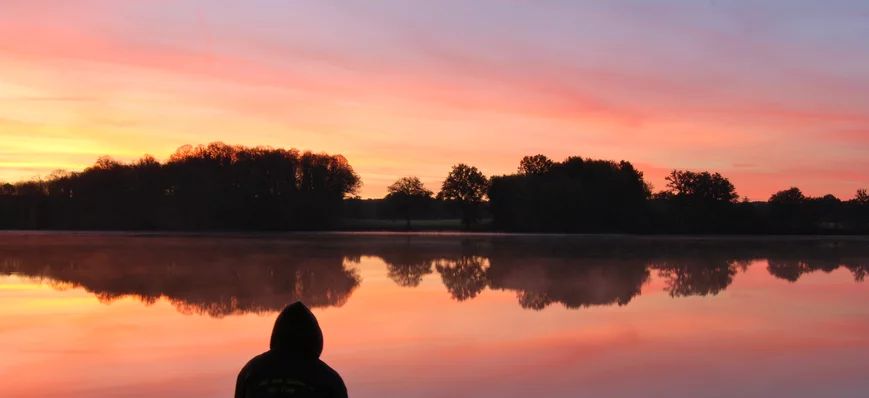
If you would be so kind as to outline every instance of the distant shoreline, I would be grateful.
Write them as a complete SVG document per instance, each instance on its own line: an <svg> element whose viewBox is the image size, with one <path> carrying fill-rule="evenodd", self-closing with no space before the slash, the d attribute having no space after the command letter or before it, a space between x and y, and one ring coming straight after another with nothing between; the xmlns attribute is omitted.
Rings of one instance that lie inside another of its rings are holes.
<svg viewBox="0 0 869 398"><path fill-rule="evenodd" d="M680 234L576 234L554 233L524 233L481 231L345 231L338 230L330 231L188 231L86 230L0 230L0 245L4 237L47 236L72 236L141 237L216 238L286 238L339 236L346 237L431 237L522 238L569 239L611 241L618 240L647 241L783 241L789 242L800 241L869 241L869 235L805 235L743 234L724 235Z"/></svg>
<svg viewBox="0 0 869 398"><path fill-rule="evenodd" d="M363 182L344 156L269 147L248 147L214 142L207 145L183 146L162 163L150 154L127 164L105 156L81 172L55 171L45 178L0 184L0 228L15 230L234 232L305 231L344 232L422 232L435 233L491 232L572 234L725 235L735 234L768 235L844 235L869 234L869 190L859 188L852 199L843 200L831 195L808 197L797 186L778 192L762 203L739 195L730 180L717 172L672 170L665 189L657 192L630 162L570 156L559 162L540 154L523 157L513 175L487 176L475 167L461 162L452 167L436 195L416 176L399 177L388 189L389 193L382 199L362 200L357 194Z"/></svg>

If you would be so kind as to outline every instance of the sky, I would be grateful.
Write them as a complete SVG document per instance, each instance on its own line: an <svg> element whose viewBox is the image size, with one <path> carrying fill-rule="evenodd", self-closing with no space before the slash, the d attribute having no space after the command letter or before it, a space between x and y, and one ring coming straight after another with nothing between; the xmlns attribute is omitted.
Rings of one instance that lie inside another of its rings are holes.
<svg viewBox="0 0 869 398"><path fill-rule="evenodd" d="M740 194L761 201L776 191L798 185L808 195L834 194L846 200L869 181L869 2L862 0L659 0L655 1L403 0L0 0L0 180L15 181L48 174L55 169L82 170L104 154L127 162L148 153L165 160L179 146L220 141L231 144L289 147L344 155L363 179L362 197L381 197L392 180L414 174L436 191L452 164L465 161L489 175L513 173L523 155L542 153L554 159L576 156L632 161L659 190L665 186L663 176L673 169L709 170L729 176Z"/></svg>

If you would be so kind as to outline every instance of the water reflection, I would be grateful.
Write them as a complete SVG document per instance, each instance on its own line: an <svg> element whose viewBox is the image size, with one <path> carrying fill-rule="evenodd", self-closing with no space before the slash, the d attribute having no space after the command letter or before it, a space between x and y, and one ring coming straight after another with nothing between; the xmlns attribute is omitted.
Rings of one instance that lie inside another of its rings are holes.
<svg viewBox="0 0 869 398"><path fill-rule="evenodd" d="M735 262L717 259L704 260L700 259L682 259L676 260L668 259L654 266L662 279L666 280L666 289L671 297L716 295L727 288L732 283L737 271Z"/></svg>
<svg viewBox="0 0 869 398"><path fill-rule="evenodd" d="M383 260L387 266L388 277L401 287L415 287L419 286L425 276L433 273L433 265L436 260L430 257L416 255L416 253L408 250L389 253L384 253Z"/></svg>
<svg viewBox="0 0 869 398"><path fill-rule="evenodd" d="M218 316L279 311L288 303L301 300L314 307L343 306L362 280L355 269L345 267L344 257L339 253L306 249L301 250L234 240L213 241L153 239L108 239L98 242L67 237L62 243L21 244L0 249L0 273L22 275L47 282L57 289L82 288L92 293L103 303L110 303L120 298L133 297L148 305L165 297L180 313Z"/></svg>
<svg viewBox="0 0 869 398"><path fill-rule="evenodd" d="M627 305L632 299L640 294L643 285L649 280L650 272L645 263L639 259L587 258L579 257L551 257L533 261L527 258L506 256L496 256L491 262L489 272L492 288L496 289L516 291L519 302L523 308L540 310L554 303L559 303L572 309L604 305Z"/></svg>
<svg viewBox="0 0 869 398"><path fill-rule="evenodd" d="M831 254L831 257L825 258L813 257L793 258L773 256L768 259L768 270L770 274L778 278L793 282L797 282L803 275L819 271L827 273L833 272L843 266L852 272L856 281L863 282L869 270L869 262L864 258L841 258Z"/></svg>
<svg viewBox="0 0 869 398"><path fill-rule="evenodd" d="M664 280L664 289L671 297L706 296L721 294L752 262L767 260L770 275L793 283L809 272L831 272L845 266L860 283L869 271L869 244L863 240L754 240L502 237L370 236L327 235L268 238L96 237L65 235L48 242L30 237L10 237L0 247L0 273L26 276L48 282L57 289L83 288L107 304L121 297L134 297L148 305L164 298L182 313L221 316L279 311L285 304L300 300L314 307L343 306L363 280L353 265L363 257L379 257L386 265L388 277L401 287L415 288L436 272L449 295L456 301L472 300L487 289L515 292L520 307L538 311L557 303L571 310L595 306L625 306L638 296L654 274Z"/></svg>

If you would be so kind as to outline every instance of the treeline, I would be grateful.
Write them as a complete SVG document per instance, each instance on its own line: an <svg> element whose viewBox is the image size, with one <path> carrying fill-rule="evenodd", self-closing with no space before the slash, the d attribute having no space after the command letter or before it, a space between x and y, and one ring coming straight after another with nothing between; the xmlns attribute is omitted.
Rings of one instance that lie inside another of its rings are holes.
<svg viewBox="0 0 869 398"><path fill-rule="evenodd" d="M653 193L653 187L631 163L570 157L559 163L541 155L523 157L515 174L486 178L477 168L463 164L456 165L444 181L441 192L436 197L414 177L402 178L389 188L384 205L407 218L409 226L412 217L424 214L438 199L447 200L459 207L466 227L478 221L484 206L491 215L493 229L506 232L688 234L846 234L869 233L869 193L864 189L858 190L852 199L842 200L832 195L815 198L805 196L797 187L775 193L765 202L752 202L738 194L734 185L725 177L718 173L675 170L667 177L665 189Z"/></svg>
<svg viewBox="0 0 869 398"><path fill-rule="evenodd" d="M340 211L345 198L356 193L361 185L361 180L344 157L264 147L253 148L213 143L206 146L182 146L163 164L150 155L131 163L123 163L104 157L82 172L55 171L48 178L0 186L0 227L17 229L174 230L258 230L313 229L327 228Z"/></svg>
<svg viewBox="0 0 869 398"><path fill-rule="evenodd" d="M558 163L542 155L524 157L515 174L488 177L475 167L463 163L452 167L436 195L415 176L403 177L390 186L383 200L365 201L356 196L362 182L343 156L261 147L252 148L214 143L204 146L183 146L163 164L150 155L126 165L105 156L82 172L55 171L45 179L0 185L0 229L174 230L325 230L342 228L339 219L402 219L406 229L412 229L412 220L458 218L467 230L484 218L490 219L492 230L510 232L684 234L848 234L869 233L869 194L864 188L845 201L830 195L815 198L806 196L797 188L784 189L763 202L752 202L738 194L735 185L719 173L673 170L664 189L657 192L631 163L570 157Z"/></svg>
<svg viewBox="0 0 869 398"><path fill-rule="evenodd" d="M647 230L646 200L651 196L651 186L643 180L643 174L635 169L631 163L584 159L579 157L571 157L560 163L551 161L543 155L523 158L517 174L492 178L488 194L495 228L512 231L555 232L618 232Z"/></svg>

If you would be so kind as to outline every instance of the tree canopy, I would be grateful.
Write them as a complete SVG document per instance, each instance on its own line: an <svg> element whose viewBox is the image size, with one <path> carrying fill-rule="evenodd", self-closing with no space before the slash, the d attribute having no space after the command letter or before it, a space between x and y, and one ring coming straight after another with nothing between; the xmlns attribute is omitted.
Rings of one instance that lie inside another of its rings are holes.
<svg viewBox="0 0 869 398"><path fill-rule="evenodd" d="M397 214L406 219L406 228L409 229L412 216L422 214L430 204L433 196L433 192L425 188L421 180L418 177L412 176L410 177L402 177L388 187L388 193L385 199Z"/></svg>
<svg viewBox="0 0 869 398"><path fill-rule="evenodd" d="M463 223L468 229L471 224L479 219L479 208L488 191L489 183L485 175L475 167L461 163L454 166L443 183L441 191L438 195L439 199L457 202L461 208L463 216Z"/></svg>
<svg viewBox="0 0 869 398"><path fill-rule="evenodd" d="M689 197L694 199L723 202L734 202L738 200L739 196L736 192L734 185L726 178L719 173L699 172L673 170L670 175L665 178L669 190L677 197Z"/></svg>
<svg viewBox="0 0 869 398"><path fill-rule="evenodd" d="M429 197L433 196L433 192L425 188L423 182L417 177L413 176L411 177L403 177L399 179L387 188L389 195L420 196Z"/></svg>
<svg viewBox="0 0 869 398"><path fill-rule="evenodd" d="M554 162L544 155L539 154L532 156L526 156L520 161L519 172L520 174L531 175L542 175L550 171L554 164Z"/></svg>
<svg viewBox="0 0 869 398"><path fill-rule="evenodd" d="M864 189L860 188L857 192L854 199L855 203L859 204L860 205L869 205L869 191L866 190L868 189Z"/></svg>
<svg viewBox="0 0 869 398"><path fill-rule="evenodd" d="M516 231L553 232L587 232L596 231L617 232L638 231L643 229L645 208L645 202L650 193L642 173L635 169L631 163L571 157L557 163L538 155L521 159L518 174L494 177L489 191L490 207L497 228Z"/></svg>
<svg viewBox="0 0 869 398"><path fill-rule="evenodd" d="M806 198L800 189L795 187L786 190L780 191L772 195L769 201L771 204L784 205L799 205L805 202Z"/></svg>
<svg viewBox="0 0 869 398"><path fill-rule="evenodd" d="M217 142L206 145L181 147L162 164L149 154L128 165L106 156L101 157L90 167L81 172L54 172L45 180L36 180L19 184L13 196L5 198L0 223L23 228L86 229L313 229L324 228L339 211L345 198L357 192L361 185L361 180L343 156L264 147L232 146Z"/></svg>

